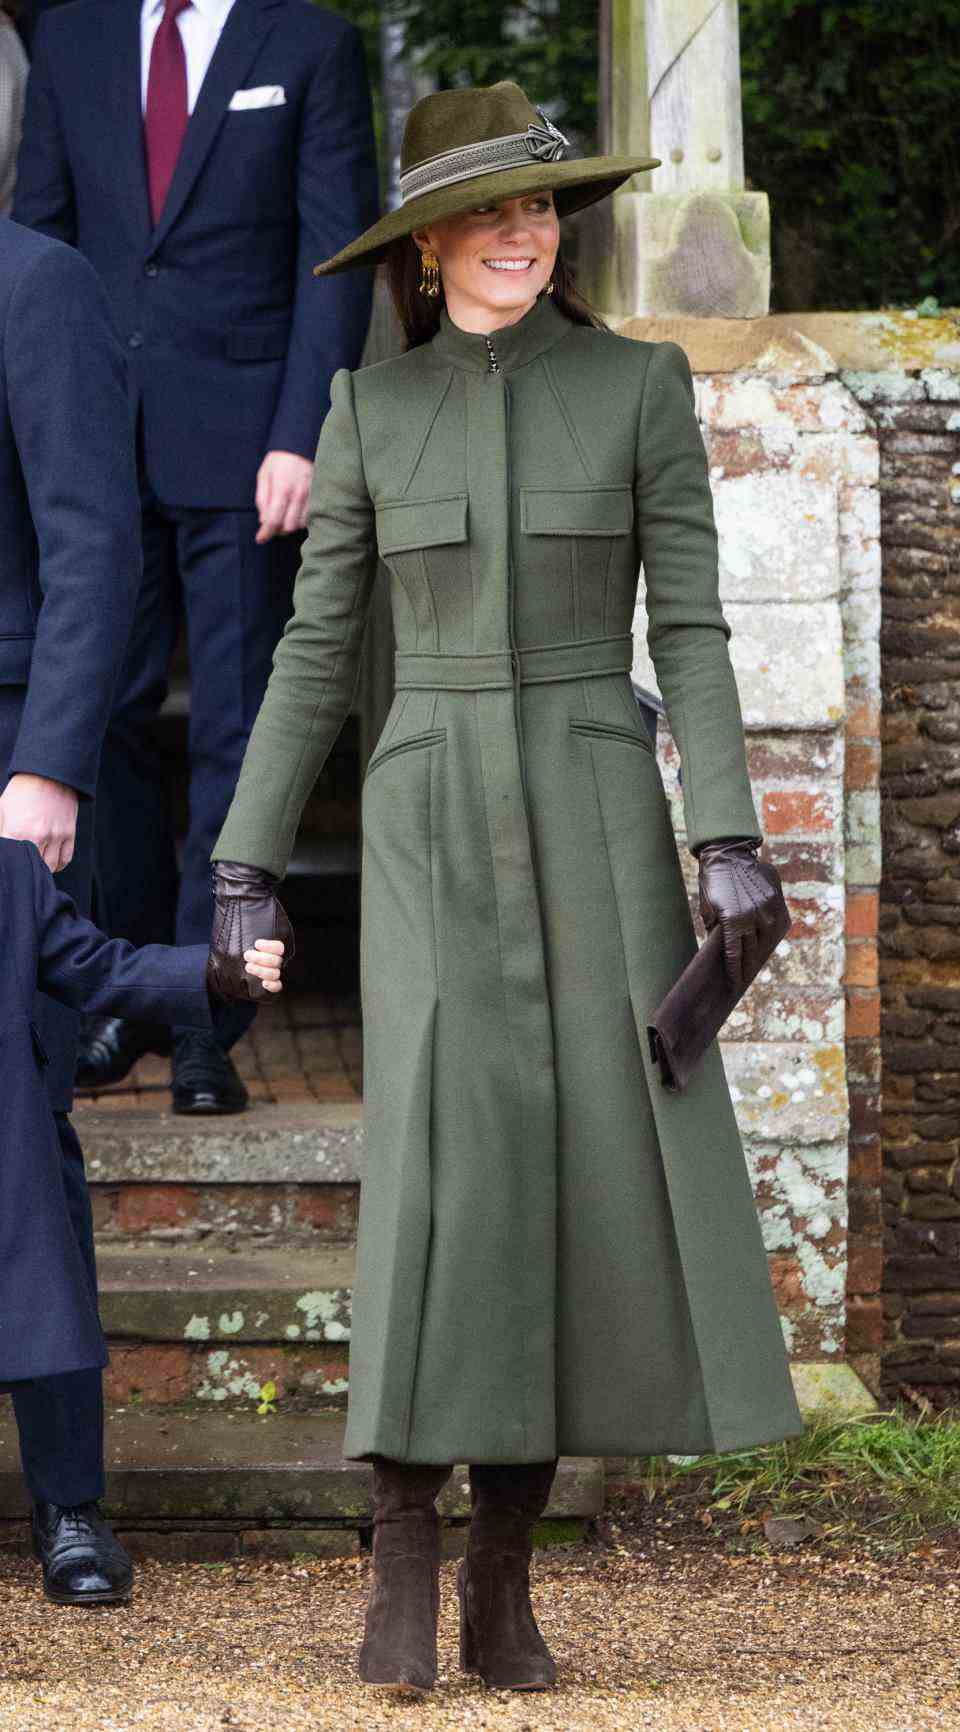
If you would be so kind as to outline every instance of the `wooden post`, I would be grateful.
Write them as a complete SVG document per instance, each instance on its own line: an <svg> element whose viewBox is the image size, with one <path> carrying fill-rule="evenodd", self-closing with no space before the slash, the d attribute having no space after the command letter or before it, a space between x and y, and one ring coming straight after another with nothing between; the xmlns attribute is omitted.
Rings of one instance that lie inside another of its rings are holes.
<svg viewBox="0 0 960 1732"><path fill-rule="evenodd" d="M761 316L769 311L769 209L766 194L744 190L737 0L607 0L608 66L601 131L607 148L616 153L649 153L661 158L661 167L615 195L605 216L597 217L586 254L594 252L587 289L613 322L635 315Z"/></svg>

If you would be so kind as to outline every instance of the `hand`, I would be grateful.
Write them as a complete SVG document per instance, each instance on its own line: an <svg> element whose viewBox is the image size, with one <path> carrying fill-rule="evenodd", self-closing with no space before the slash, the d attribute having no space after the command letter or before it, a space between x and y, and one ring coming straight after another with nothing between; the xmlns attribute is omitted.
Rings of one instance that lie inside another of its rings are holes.
<svg viewBox="0 0 960 1732"><path fill-rule="evenodd" d="M26 840L34 843L51 872L60 872L70 863L74 852L79 799L76 790L58 781L29 773L17 773L10 778L0 798L0 835L11 839Z"/></svg>
<svg viewBox="0 0 960 1732"><path fill-rule="evenodd" d="M281 451L267 453L258 472L255 498L260 524L255 540L260 545L278 535L291 534L306 527L309 496L313 473L313 463L300 455Z"/></svg>
<svg viewBox="0 0 960 1732"><path fill-rule="evenodd" d="M218 861L213 868L215 906L212 941L207 966L207 981L210 992L222 1001L259 1001L267 990L276 991L278 987L269 985L260 967L249 967L249 960L259 938L281 942L282 967L295 952L293 931L287 915L274 893L276 877L262 868L241 863Z"/></svg>
<svg viewBox="0 0 960 1732"><path fill-rule="evenodd" d="M787 913L780 877L775 867L757 858L758 842L741 839L704 843L698 851L700 909L708 932L720 921L723 929L725 964L731 987L741 994L758 972L758 940L776 924L778 915Z"/></svg>
<svg viewBox="0 0 960 1732"><path fill-rule="evenodd" d="M283 941L258 938L253 948L244 951L244 959L247 966L245 972L258 978L270 993L279 993L282 989L281 972L284 947Z"/></svg>

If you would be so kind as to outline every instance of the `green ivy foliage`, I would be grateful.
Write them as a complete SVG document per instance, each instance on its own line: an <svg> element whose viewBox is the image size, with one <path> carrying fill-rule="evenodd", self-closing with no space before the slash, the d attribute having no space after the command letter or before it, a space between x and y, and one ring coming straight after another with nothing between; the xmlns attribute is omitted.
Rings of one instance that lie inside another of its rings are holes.
<svg viewBox="0 0 960 1732"><path fill-rule="evenodd" d="M960 304L960 0L859 0L843 5L814 0L740 0L745 156L749 183L771 195L774 241L775 303L784 308L855 308L914 304L931 296L950 307Z"/></svg>
<svg viewBox="0 0 960 1732"><path fill-rule="evenodd" d="M740 0L741 59L747 183L770 194L774 241L774 304L784 309L849 308L960 302L960 0L857 0L841 5L828 0ZM585 151L595 148L597 109L597 0L400 0L336 0L337 7L363 27L375 90L379 72L379 18L384 15L404 22L406 49L441 88L513 77Z"/></svg>

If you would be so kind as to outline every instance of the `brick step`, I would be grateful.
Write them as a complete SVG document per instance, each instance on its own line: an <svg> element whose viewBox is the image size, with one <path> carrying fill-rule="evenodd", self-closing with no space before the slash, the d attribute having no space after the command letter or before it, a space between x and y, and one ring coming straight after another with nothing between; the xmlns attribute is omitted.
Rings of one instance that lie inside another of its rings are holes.
<svg viewBox="0 0 960 1732"><path fill-rule="evenodd" d="M344 1402L348 1385L348 1347L355 1258L350 1245L319 1245L312 1249L173 1245L163 1248L136 1246L102 1248L99 1257L101 1315L112 1351L106 1377L108 1396L117 1401L251 1407L257 1404L263 1384L274 1383L279 1401L292 1408Z"/></svg>
<svg viewBox="0 0 960 1732"><path fill-rule="evenodd" d="M368 1533L371 1514L371 1468L342 1458L344 1417L326 1412L262 1417L221 1411L199 1413L126 1409L107 1411L108 1486L105 1507L119 1534L141 1554L225 1558L240 1552L342 1554L357 1550ZM603 1505L603 1464L597 1459L563 1459L559 1469L541 1538L549 1538L552 1523L563 1538L565 1529L599 1515ZM29 1504L19 1465L14 1424L8 1408L0 1417L0 1545L24 1547ZM469 1509L465 1469L458 1467L439 1504L447 1522L463 1520Z"/></svg>
<svg viewBox="0 0 960 1732"><path fill-rule="evenodd" d="M257 1101L242 1115L193 1119L174 1115L158 1099L160 1085L148 1085L154 1092L104 1094L78 1103L73 1115L86 1156L99 1243L244 1240L295 1244L350 1239L355 1231L363 1141L361 1103L356 1099ZM163 1060L144 1060L137 1071L159 1074ZM274 1091L281 1088L275 1075L267 1081Z"/></svg>

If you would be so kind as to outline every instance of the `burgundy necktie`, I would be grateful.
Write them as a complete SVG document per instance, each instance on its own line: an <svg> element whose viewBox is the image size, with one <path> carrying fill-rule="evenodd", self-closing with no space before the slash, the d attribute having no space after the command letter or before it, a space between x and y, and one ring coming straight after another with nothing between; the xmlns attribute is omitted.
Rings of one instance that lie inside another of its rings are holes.
<svg viewBox="0 0 960 1732"><path fill-rule="evenodd" d="M145 137L151 210L154 227L158 223L174 172L188 122L188 95L186 57L176 19L193 0L165 0L164 13L153 40L148 79L145 121Z"/></svg>

